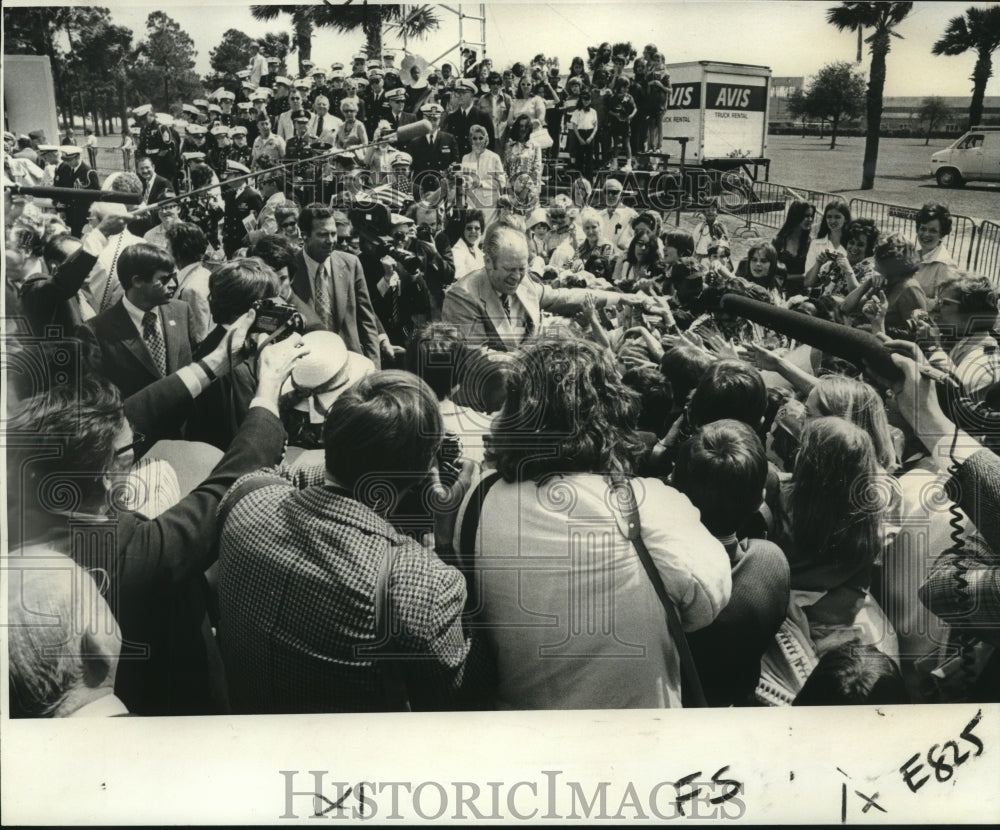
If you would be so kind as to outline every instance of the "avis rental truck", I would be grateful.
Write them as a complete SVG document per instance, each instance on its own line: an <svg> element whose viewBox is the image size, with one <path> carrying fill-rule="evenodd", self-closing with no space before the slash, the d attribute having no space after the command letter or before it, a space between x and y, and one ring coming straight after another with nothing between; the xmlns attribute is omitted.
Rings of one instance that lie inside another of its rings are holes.
<svg viewBox="0 0 1000 830"><path fill-rule="evenodd" d="M669 153L672 163L682 155L679 139L686 139L684 156L686 165L725 170L757 163L766 164L769 88L771 73L769 67L710 61L695 61L667 65L671 88L667 108L662 119L662 153Z"/></svg>

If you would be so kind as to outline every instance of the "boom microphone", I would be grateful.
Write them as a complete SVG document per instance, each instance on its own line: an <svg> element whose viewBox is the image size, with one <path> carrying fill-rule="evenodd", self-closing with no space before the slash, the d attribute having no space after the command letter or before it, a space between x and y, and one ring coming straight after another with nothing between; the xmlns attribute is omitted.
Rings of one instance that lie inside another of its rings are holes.
<svg viewBox="0 0 1000 830"><path fill-rule="evenodd" d="M424 137L428 135L432 132L432 126L428 120L424 119L412 123L401 126L395 131L395 137L398 144L403 144L418 138Z"/></svg>
<svg viewBox="0 0 1000 830"><path fill-rule="evenodd" d="M893 363L890 352L880 340L870 333L744 297L737 294L727 293L720 299L720 309L768 327L777 332L858 365L866 365L890 382L898 382L904 379L902 371Z"/></svg>

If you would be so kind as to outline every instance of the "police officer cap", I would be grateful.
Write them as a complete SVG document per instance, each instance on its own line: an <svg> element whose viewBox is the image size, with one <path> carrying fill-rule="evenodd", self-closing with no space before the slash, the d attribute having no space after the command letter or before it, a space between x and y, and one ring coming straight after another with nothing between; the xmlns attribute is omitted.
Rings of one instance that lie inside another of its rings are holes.
<svg viewBox="0 0 1000 830"><path fill-rule="evenodd" d="M443 108L438 102L430 101L421 106L420 111L425 113L429 113L434 112L443 113Z"/></svg>
<svg viewBox="0 0 1000 830"><path fill-rule="evenodd" d="M196 124L189 124L186 129L187 134L193 136L203 136L207 134L207 129L205 126Z"/></svg>
<svg viewBox="0 0 1000 830"><path fill-rule="evenodd" d="M182 112L188 114L197 116L199 114L199 110L191 104L182 104Z"/></svg>
<svg viewBox="0 0 1000 830"><path fill-rule="evenodd" d="M247 136L248 132L247 128L243 126L235 126L230 131L231 136L235 137L238 136Z"/></svg>
<svg viewBox="0 0 1000 830"><path fill-rule="evenodd" d="M476 93L477 89L476 85L472 81L465 79L463 79L456 84L456 88L460 91L467 91L474 94Z"/></svg>
<svg viewBox="0 0 1000 830"><path fill-rule="evenodd" d="M209 106L209 100L202 98L193 100L194 105L200 109L207 109Z"/></svg>
<svg viewBox="0 0 1000 830"><path fill-rule="evenodd" d="M272 94L272 90L267 87L258 87L253 94L253 100L266 100L270 98Z"/></svg>
<svg viewBox="0 0 1000 830"><path fill-rule="evenodd" d="M210 104L208 108L208 112L220 115L223 113L220 106L216 104Z"/></svg>
<svg viewBox="0 0 1000 830"><path fill-rule="evenodd" d="M173 125L174 120L172 116L168 113L156 113L156 120L161 126L165 126L169 127Z"/></svg>
<svg viewBox="0 0 1000 830"><path fill-rule="evenodd" d="M133 116L140 118L144 117L152 112L152 106L149 104L145 104L140 106L133 109Z"/></svg>
<svg viewBox="0 0 1000 830"><path fill-rule="evenodd" d="M291 80L285 76L279 76L274 79L275 84L281 84L289 87L293 86Z"/></svg>
<svg viewBox="0 0 1000 830"><path fill-rule="evenodd" d="M64 157L73 157L81 155L81 150L79 147L71 145L65 145L58 148Z"/></svg>
<svg viewBox="0 0 1000 830"><path fill-rule="evenodd" d="M222 125L214 127L211 131L212 135L217 136L230 136L230 132L229 127Z"/></svg>
<svg viewBox="0 0 1000 830"><path fill-rule="evenodd" d="M247 166L237 161L231 159L227 159L226 166L229 171L241 174L249 174L251 171Z"/></svg>
<svg viewBox="0 0 1000 830"><path fill-rule="evenodd" d="M331 66L331 71L335 72L344 70L344 64L339 62L334 62Z"/></svg>
<svg viewBox="0 0 1000 830"><path fill-rule="evenodd" d="M386 100L391 101L401 101L405 100L405 88L398 87L385 93Z"/></svg>

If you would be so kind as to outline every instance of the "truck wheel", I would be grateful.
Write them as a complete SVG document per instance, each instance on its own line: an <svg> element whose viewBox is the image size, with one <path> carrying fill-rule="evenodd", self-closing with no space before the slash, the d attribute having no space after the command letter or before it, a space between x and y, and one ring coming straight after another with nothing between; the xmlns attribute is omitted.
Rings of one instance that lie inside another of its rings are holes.
<svg viewBox="0 0 1000 830"><path fill-rule="evenodd" d="M949 188L962 187L965 183L958 171L953 168L942 168L937 171L936 179L939 186Z"/></svg>

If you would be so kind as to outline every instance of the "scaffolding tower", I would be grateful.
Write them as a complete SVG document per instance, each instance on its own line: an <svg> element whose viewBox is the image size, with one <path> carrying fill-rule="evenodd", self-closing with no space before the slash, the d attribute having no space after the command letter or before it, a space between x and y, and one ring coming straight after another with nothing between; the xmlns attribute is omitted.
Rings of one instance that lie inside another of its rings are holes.
<svg viewBox="0 0 1000 830"><path fill-rule="evenodd" d="M439 62L457 52L457 60L452 61L455 65L460 75L464 73L464 67L462 57L465 50L470 49L475 52L475 61L482 61L486 56L486 8L484 4L458 4L456 5L439 5L436 9L445 11L456 16L458 27L458 42L429 62L434 66L438 66ZM464 8L474 8L478 13L470 14L465 12Z"/></svg>

